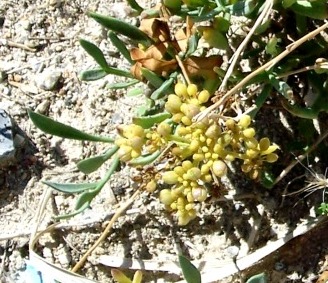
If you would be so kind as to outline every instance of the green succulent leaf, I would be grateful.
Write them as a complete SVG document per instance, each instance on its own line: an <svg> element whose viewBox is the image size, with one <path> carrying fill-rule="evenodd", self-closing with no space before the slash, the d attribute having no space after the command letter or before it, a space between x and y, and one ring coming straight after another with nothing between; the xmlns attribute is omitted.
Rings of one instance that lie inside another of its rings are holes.
<svg viewBox="0 0 328 283"><path fill-rule="evenodd" d="M151 94L151 99L156 100L161 98L166 94L170 93L174 93L174 91L172 87L173 81L174 83L175 78L171 77L168 79L158 88Z"/></svg>
<svg viewBox="0 0 328 283"><path fill-rule="evenodd" d="M150 84L156 88L160 88L164 82L164 80L155 73L151 71L150 70L145 68L141 68L141 70L143 77L145 77L147 81L149 81Z"/></svg>
<svg viewBox="0 0 328 283"><path fill-rule="evenodd" d="M201 283L201 277L200 273L196 267L185 257L181 255L179 255L179 260L180 266L182 270L183 275L185 279L188 283Z"/></svg>
<svg viewBox="0 0 328 283"><path fill-rule="evenodd" d="M149 164L153 162L160 156L161 152L162 151L158 150L151 154L144 155L136 158L129 162L129 165L134 166L144 166Z"/></svg>
<svg viewBox="0 0 328 283"><path fill-rule="evenodd" d="M297 0L282 0L282 6L286 9L293 5L295 3L296 3Z"/></svg>
<svg viewBox="0 0 328 283"><path fill-rule="evenodd" d="M58 183L46 181L43 181L43 183L58 191L65 193L72 193L70 194L85 192L83 191L95 189L98 184L98 182L90 183L82 183L78 184L72 183Z"/></svg>
<svg viewBox="0 0 328 283"><path fill-rule="evenodd" d="M81 208L85 208L85 209L89 207L91 202L96 195L98 194L98 190L94 190L90 191L86 191L81 194L77 200L77 201L75 205L75 211L79 211Z"/></svg>
<svg viewBox="0 0 328 283"><path fill-rule="evenodd" d="M112 270L111 268L111 274L114 280L118 283L132 283L132 280L126 276L123 272L117 269L113 268Z"/></svg>
<svg viewBox="0 0 328 283"><path fill-rule="evenodd" d="M118 146L114 146L114 147L108 150L108 151L101 155L85 159L77 163L77 166L79 170L85 174L89 174L95 171L105 163L108 159L112 157L113 154L117 152L118 148Z"/></svg>
<svg viewBox="0 0 328 283"><path fill-rule="evenodd" d="M226 7L229 12L233 15L238 16L247 16L253 12L258 2L259 1L253 0L247 0L245 1L239 1L236 3L232 5Z"/></svg>
<svg viewBox="0 0 328 283"><path fill-rule="evenodd" d="M110 31L108 32L108 36L112 43L118 50L123 56L130 64L133 64L134 62L131 58L129 50L126 47L126 45L114 32Z"/></svg>
<svg viewBox="0 0 328 283"><path fill-rule="evenodd" d="M96 68L98 69L94 69L83 71L80 75L80 79L83 81L93 81L98 80L103 78L107 75L109 75L101 68Z"/></svg>
<svg viewBox="0 0 328 283"><path fill-rule="evenodd" d="M323 20L327 18L328 16L328 6L326 1L321 1L297 0L290 8L296 13L300 15L315 19Z"/></svg>
<svg viewBox="0 0 328 283"><path fill-rule="evenodd" d="M127 0L128 3L130 7L138 12L139 14L143 12L144 9L134 0Z"/></svg>
<svg viewBox="0 0 328 283"><path fill-rule="evenodd" d="M134 79L133 80L125 81L126 82L121 82L110 84L109 83L106 87L109 89L123 89L134 85L138 83L139 82L141 81Z"/></svg>
<svg viewBox="0 0 328 283"><path fill-rule="evenodd" d="M250 278L245 282L247 283L267 283L268 281L267 282L267 277L265 273L262 273L255 275Z"/></svg>
<svg viewBox="0 0 328 283"><path fill-rule="evenodd" d="M166 112L162 112L164 113L159 113L154 115L141 117L137 117L133 118L133 123L142 127L145 129L147 129L153 126L154 124L159 123L171 117L171 114Z"/></svg>
<svg viewBox="0 0 328 283"><path fill-rule="evenodd" d="M79 40L81 46L82 46L85 50L100 66L103 70L107 70L109 67L102 51L94 44L86 40L82 39Z"/></svg>
<svg viewBox="0 0 328 283"><path fill-rule="evenodd" d="M272 85L276 90L277 91L281 94L287 99L290 100L291 98L292 93L292 89L285 81L279 80L275 77L277 76L273 74L269 74L269 79Z"/></svg>
<svg viewBox="0 0 328 283"><path fill-rule="evenodd" d="M28 114L34 125L44 132L50 134L64 138L79 140L97 141L102 142L106 142L113 143L114 141L112 138L106 137L97 136L85 133L77 129L59 122L55 121L48 117L38 113L28 110Z"/></svg>
<svg viewBox="0 0 328 283"><path fill-rule="evenodd" d="M126 36L132 40L148 44L151 44L151 39L143 32L136 27L132 25L120 20L113 17L101 15L94 12L88 12L88 16L89 16L106 28L115 32L123 35Z"/></svg>
<svg viewBox="0 0 328 283"><path fill-rule="evenodd" d="M134 97L139 96L143 94L143 92L141 88L134 88L129 90L128 90L126 94L127 97Z"/></svg>

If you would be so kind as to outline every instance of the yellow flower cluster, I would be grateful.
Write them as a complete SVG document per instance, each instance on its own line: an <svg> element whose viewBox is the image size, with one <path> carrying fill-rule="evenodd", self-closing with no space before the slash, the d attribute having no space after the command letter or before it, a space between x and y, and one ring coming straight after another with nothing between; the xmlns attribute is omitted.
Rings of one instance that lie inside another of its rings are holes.
<svg viewBox="0 0 328 283"><path fill-rule="evenodd" d="M151 153L164 148L171 144L171 156L173 155L174 161L170 162L162 176L162 181L169 187L160 191L160 199L167 209L176 212L179 225L185 225L191 220L195 218L197 213L197 203L205 201L207 194L206 184L215 181L227 174L227 167L226 163L238 159L244 161L240 169L254 179L258 179L264 162L274 163L279 157L274 152L278 147L267 138L263 138L258 141L255 137L255 129L250 127L251 118L245 114L237 121L230 119L223 121L213 118L205 118L201 121L192 124L193 117L205 108L204 104L209 100L210 96L207 90L198 91L197 86L193 84L186 85L178 82L175 86L175 93L169 95L164 108L172 115L170 119L165 120L151 128L146 130L136 125L129 125L118 130L122 137L115 142L120 148L118 152L120 159L125 162L140 156L143 152Z"/></svg>
<svg viewBox="0 0 328 283"><path fill-rule="evenodd" d="M126 162L138 157L141 155L145 140L145 132L143 128L138 125L133 124L125 126L118 127L118 131L121 137L115 140L115 145L119 146L118 155L121 161Z"/></svg>

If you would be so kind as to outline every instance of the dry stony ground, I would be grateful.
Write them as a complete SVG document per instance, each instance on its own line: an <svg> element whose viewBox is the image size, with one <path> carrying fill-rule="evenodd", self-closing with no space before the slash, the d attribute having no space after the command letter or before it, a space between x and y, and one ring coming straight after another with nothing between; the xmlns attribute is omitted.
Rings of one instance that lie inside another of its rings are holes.
<svg viewBox="0 0 328 283"><path fill-rule="evenodd" d="M46 186L40 181L73 182L92 181L104 175L109 165L105 165L96 173L86 177L77 171L74 164L82 158L102 152L102 145L70 141L46 135L36 129L28 119L26 109L32 109L83 130L93 133L114 134L116 125L129 122L135 105L143 102L126 97L120 92L110 92L104 87L116 79L110 76L100 81L89 83L80 82L78 76L80 72L95 65L78 44L78 38L85 38L95 42L106 53L111 64L124 68L124 64L119 55L105 39L107 33L99 25L85 16L85 11L91 10L121 18L127 18L129 11L121 1L61 0L35 1L1 0L0 5L0 69L9 75L0 83L0 108L6 110L17 123L16 133L22 138L17 153L17 163L0 171L0 267L2 282L18 282L19 273L27 266L29 236L37 222L35 217ZM79 273L97 282L110 282L110 268L101 263L101 256L107 255L114 256L111 266L120 266L123 260L133 258L150 270L145 273L146 282L175 282L182 279L175 275L177 268L170 263L176 262L178 250L193 260L203 261L204 272L210 263L216 267L203 282L240 282L252 275L265 271L269 276L269 282L315 282L319 273L323 271L326 265L327 241L325 235L327 225L323 224L302 236L297 237L281 248L260 262L255 267L220 281L219 275L236 268L234 261L261 248L259 255L264 254L269 241L275 241L294 231L301 224L308 223L311 201L299 197L287 198L283 203L280 198L287 181L277 188L267 190L241 176L233 167L225 183L229 189L225 198L214 196L202 208L200 217L185 227L178 227L158 202L157 196L142 195L116 224L107 240L96 249ZM118 204L131 196L133 189L129 170L124 168L116 174L92 203L93 208L39 239L36 250L45 260L66 269L70 269L98 238ZM278 143L292 137L279 120L279 113L263 110L262 132ZM44 228L51 223L51 215L70 211L74 204L73 197L53 192L40 228ZM252 258L245 258L244 263L237 261L239 269L243 269ZM163 263L149 267L147 260L157 260ZM53 90L49 90L52 80L59 81ZM288 156L277 172L292 159ZM278 118L265 123L267 116ZM132 264L125 260L125 268Z"/></svg>

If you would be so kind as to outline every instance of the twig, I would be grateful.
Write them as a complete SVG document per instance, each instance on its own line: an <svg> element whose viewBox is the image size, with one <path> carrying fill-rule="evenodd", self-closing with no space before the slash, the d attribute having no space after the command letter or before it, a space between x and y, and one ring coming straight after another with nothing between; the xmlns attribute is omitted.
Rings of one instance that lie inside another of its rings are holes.
<svg viewBox="0 0 328 283"><path fill-rule="evenodd" d="M88 257L98 246L103 240L105 240L115 222L121 215L134 201L140 193L140 190L137 190L130 198L127 202L121 205L115 213L111 220L109 222L99 238L98 239L89 249L83 256L75 266L73 267L72 272L77 272L84 264Z"/></svg>
<svg viewBox="0 0 328 283"><path fill-rule="evenodd" d="M298 40L287 46L285 50L277 56L268 62L251 73L243 79L223 96L220 100L203 111L198 114L193 118L193 122L199 121L203 119L220 106L224 104L230 97L230 96L234 94L243 87L253 78L259 74L263 71L271 69L275 65L281 60L296 49L301 45L307 41L313 38L328 27L328 22L320 27L309 33Z"/></svg>
<svg viewBox="0 0 328 283"><path fill-rule="evenodd" d="M176 56L175 56L179 66L181 69L184 77L187 82L187 84L191 84L191 82L184 66L182 61L181 60L177 54Z"/></svg>
<svg viewBox="0 0 328 283"><path fill-rule="evenodd" d="M246 46L257 28L269 14L272 8L273 4L273 0L269 0L271 1L266 1L265 6L263 10L258 18L252 28L239 46L238 48L232 57L232 61L230 65L219 88L219 91L222 92L226 90L226 86L229 78L231 75L240 55L243 51Z"/></svg>
<svg viewBox="0 0 328 283"><path fill-rule="evenodd" d="M320 144L324 139L328 137L328 129L325 133L320 136L319 137L316 142L309 147L308 150L305 151L305 153L300 155L296 157L296 159L291 162L281 173L281 174L277 177L272 186L274 186L284 178L290 171L294 166L300 162Z"/></svg>
<svg viewBox="0 0 328 283"><path fill-rule="evenodd" d="M26 50L32 52L36 52L37 50L38 49L31 48L23 44L18 43L5 39L0 39L0 45L6 45L10 47L14 47L24 49L22 50Z"/></svg>

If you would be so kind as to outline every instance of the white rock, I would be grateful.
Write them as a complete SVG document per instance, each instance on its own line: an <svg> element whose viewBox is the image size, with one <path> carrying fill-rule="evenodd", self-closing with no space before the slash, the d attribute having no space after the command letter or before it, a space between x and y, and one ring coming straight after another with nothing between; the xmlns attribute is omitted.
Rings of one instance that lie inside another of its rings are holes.
<svg viewBox="0 0 328 283"><path fill-rule="evenodd" d="M58 70L54 69L46 69L46 70L41 73L42 74L37 74L35 79L36 85L40 88L44 90L49 90L47 91L54 90L57 86L59 81L62 75L62 72Z"/></svg>

